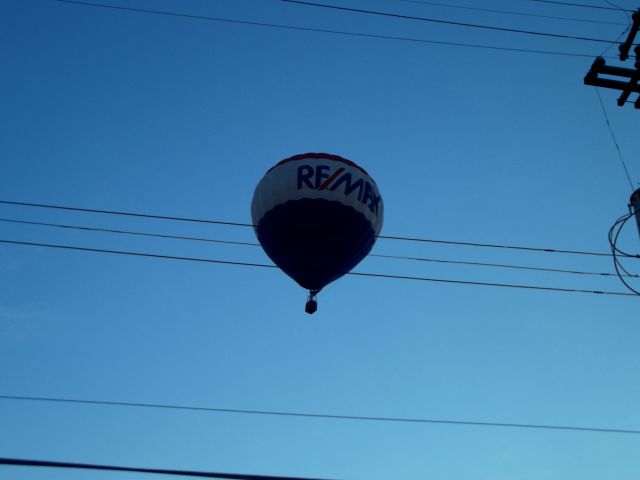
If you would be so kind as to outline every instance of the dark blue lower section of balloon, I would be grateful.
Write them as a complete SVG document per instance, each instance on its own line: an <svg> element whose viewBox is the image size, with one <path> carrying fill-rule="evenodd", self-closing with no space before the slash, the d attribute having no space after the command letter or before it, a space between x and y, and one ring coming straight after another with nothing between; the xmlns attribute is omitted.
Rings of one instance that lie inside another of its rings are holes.
<svg viewBox="0 0 640 480"><path fill-rule="evenodd" d="M370 251L375 241L375 236L371 224L364 215L352 208L337 202L320 199L302 199L287 202L272 209L260 221L256 229L258 238L267 255L288 275L305 289L318 290L345 274L358 264Z"/></svg>

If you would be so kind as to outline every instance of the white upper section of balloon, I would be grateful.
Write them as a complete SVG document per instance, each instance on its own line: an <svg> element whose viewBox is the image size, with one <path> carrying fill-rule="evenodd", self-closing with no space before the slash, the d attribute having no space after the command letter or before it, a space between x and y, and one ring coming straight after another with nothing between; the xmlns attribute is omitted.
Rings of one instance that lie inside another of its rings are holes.
<svg viewBox="0 0 640 480"><path fill-rule="evenodd" d="M371 224L376 236L380 233L383 224L384 204L376 183L365 171L353 163L336 157L332 158L319 158L299 156L293 160L281 162L267 172L256 188L252 205L253 224L257 224L264 215L275 207L290 201L305 199L323 199L343 204L361 213Z"/></svg>

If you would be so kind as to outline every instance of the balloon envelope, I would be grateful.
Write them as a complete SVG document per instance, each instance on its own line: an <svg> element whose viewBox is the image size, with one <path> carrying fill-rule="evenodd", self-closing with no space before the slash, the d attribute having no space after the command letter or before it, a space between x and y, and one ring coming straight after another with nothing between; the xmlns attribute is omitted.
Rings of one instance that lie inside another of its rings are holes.
<svg viewBox="0 0 640 480"><path fill-rule="evenodd" d="M353 162L339 156L323 153L308 153L291 157L281 161L269 170L256 187L252 204L252 217L258 239L267 254L277 266L304 288L313 291L318 291L353 268L369 253L383 225L383 202L376 184L366 171Z"/></svg>

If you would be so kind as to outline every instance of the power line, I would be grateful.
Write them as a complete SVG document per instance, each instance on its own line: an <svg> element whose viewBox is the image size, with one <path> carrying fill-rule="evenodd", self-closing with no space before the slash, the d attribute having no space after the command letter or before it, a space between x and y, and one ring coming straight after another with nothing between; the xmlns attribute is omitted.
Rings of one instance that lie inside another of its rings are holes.
<svg viewBox="0 0 640 480"><path fill-rule="evenodd" d="M84 231L121 234L135 236L139 236L168 239L194 241L221 244L226 244L259 247L260 243L225 240L206 237L201 237L161 234L157 233L136 231L95 227L90 227L77 225L21 220L14 219L0 218L0 222L29 225L49 227L65 229L71 229Z"/></svg>
<svg viewBox="0 0 640 480"><path fill-rule="evenodd" d="M620 11L626 16L627 20L626 28L622 31L613 43L612 43L606 48L603 51L599 56L603 56L631 29L632 25L632 21L631 17L623 8L619 6L614 4L607 0L605 2Z"/></svg>
<svg viewBox="0 0 640 480"><path fill-rule="evenodd" d="M627 26L618 36L614 42L613 42L604 49L600 55L597 56L602 57L613 47L613 46L617 44L622 37L627 33L631 26Z"/></svg>
<svg viewBox="0 0 640 480"><path fill-rule="evenodd" d="M625 257L631 256L629 254L621 250L617 246L619 236L627 221L631 218L635 216L630 205L630 212L624 215L614 222L609 231L608 236L612 254L613 254L613 261L615 270L624 286L630 291L637 295L640 295L640 291L633 287L623 278L625 276L619 271L621 270L627 274L629 274L621 263L617 255L620 254Z"/></svg>
<svg viewBox="0 0 640 480"><path fill-rule="evenodd" d="M86 252L114 254L152 258L198 262L229 265L253 267L266 268L278 268L277 266L270 264L222 260L218 259L208 259L193 257L189 257L175 256L138 252L82 247L57 244L51 244L28 242L0 239L0 243L27 246L53 248Z"/></svg>
<svg viewBox="0 0 640 480"><path fill-rule="evenodd" d="M301 5L342 11L394 18L427 22L465 27L491 30L504 32L525 34L539 36L577 40L604 43L611 43L611 40L600 39L588 37L574 36L563 34L559 34L518 29L477 24L429 18L427 17L420 17L369 10L333 5L322 4L297 0L279 0L283 2Z"/></svg>
<svg viewBox="0 0 640 480"><path fill-rule="evenodd" d="M28 202L24 202L4 200L0 199L0 204L59 210L133 217L161 220L165 220L219 225L237 227L248 227L255 228L255 225L247 223L225 221L195 218L162 215L134 212L95 209ZM433 239L416 237L402 236L378 235L378 239L425 243L430 243L474 247L515 250L548 253L555 253L594 256L611 257L610 253L564 249L533 247L502 244L495 244Z"/></svg>
<svg viewBox="0 0 640 480"><path fill-rule="evenodd" d="M453 245L473 247L504 249L536 252L569 254L593 256L598 256L611 257L610 253L597 252L573 250L562 249L546 248L519 246L502 244L495 244L444 240L430 239L415 237L389 236L381 235L377 237L383 239L415 242L430 243Z"/></svg>
<svg viewBox="0 0 640 480"><path fill-rule="evenodd" d="M620 162L623 168L630 186L632 192L635 190L630 174L616 138L603 102L598 88L596 87L597 98L598 98L601 109L612 140L616 149Z"/></svg>
<svg viewBox="0 0 640 480"><path fill-rule="evenodd" d="M560 1L550 0L530 0L532 1L542 3L556 4L557 5L578 7L587 8L606 10L622 10L630 13L635 11L633 10L625 10L617 8L601 6L593 5L589 4L573 3Z"/></svg>
<svg viewBox="0 0 640 480"><path fill-rule="evenodd" d="M407 37L373 34L327 29L268 23L239 20L217 17L187 14L175 12L128 7L72 0L50 0L71 5L79 5L130 12L168 16L181 18L210 21L289 30L329 34L345 36L409 42L414 43L438 45L492 50L513 52L584 58L592 58L594 55L577 53L507 47L478 44L422 39Z"/></svg>
<svg viewBox="0 0 640 480"><path fill-rule="evenodd" d="M527 17L550 19L555 20L570 21L597 24L618 25L623 26L627 24L616 22L612 22L606 21L557 16L528 13L505 10L486 8L478 7L474 7L422 0L398 0L407 3L436 6L474 11L478 11L492 13L504 14Z"/></svg>
<svg viewBox="0 0 640 480"><path fill-rule="evenodd" d="M583 289L579 289L503 283L446 279L414 276L356 272L339 272L347 275L354 276L426 282L481 286L560 292L620 296L637 296L631 293ZM24 246L51 248L85 252L115 254L120 255L196 262L265 268L278 268L277 266L269 264L191 257L187 257L116 250L83 247L59 244L54 244L18 241L14 240L0 239L0 243Z"/></svg>
<svg viewBox="0 0 640 480"><path fill-rule="evenodd" d="M0 458L0 465L55 468L88 470L107 471L114 471L140 473L160 475L170 475L186 477L192 477L209 478L233 480L315 480L308 478L256 475L248 474L225 473L183 470L116 466L112 465L49 461L24 459L8 458Z"/></svg>
<svg viewBox="0 0 640 480"><path fill-rule="evenodd" d="M640 430L559 425L478 421L468 421L464 420L374 416L346 415L281 411L237 409L197 406L170 405L166 404L93 400L31 396L0 395L0 399L11 400L93 405L160 409L254 415L342 420L377 422L437 424L484 427L494 427L576 431L597 433L640 434Z"/></svg>
<svg viewBox="0 0 640 480"><path fill-rule="evenodd" d="M617 273L583 271L564 269L525 266L509 264L478 262L443 259L438 259L419 257L403 256L376 254L370 254L370 256L384 258L409 260L413 261L435 263L452 264L501 268L510 269L518 269L530 271L538 271L552 273L560 273L580 275L607 276L618 277ZM622 275L638 278L640 275Z"/></svg>
<svg viewBox="0 0 640 480"><path fill-rule="evenodd" d="M215 239L207 237L201 237L185 236L106 228L44 222L2 218L0 218L0 222L38 226L94 232L121 234L125 235L178 240L182 240L203 242L221 244L227 244L247 246L260 247L260 244L255 242L245 242ZM379 258L404 260L420 262L464 265L512 269L582 275L605 276L610 276L617 277L617 273L584 271L564 269L526 266L509 264L466 261L407 256L382 254L369 254L369 256ZM623 275L636 278L640 275Z"/></svg>
<svg viewBox="0 0 640 480"><path fill-rule="evenodd" d="M45 204L0 200L0 204L52 209L89 213L93 213L122 216L163 220L180 221L185 222L211 224L238 227L254 227L253 224L246 223L204 219L159 215L145 213L95 209Z"/></svg>

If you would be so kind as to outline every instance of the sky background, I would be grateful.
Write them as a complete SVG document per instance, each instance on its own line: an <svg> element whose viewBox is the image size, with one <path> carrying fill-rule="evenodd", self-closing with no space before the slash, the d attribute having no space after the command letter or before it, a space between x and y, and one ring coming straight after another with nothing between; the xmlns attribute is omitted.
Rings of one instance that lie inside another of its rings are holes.
<svg viewBox="0 0 640 480"><path fill-rule="evenodd" d="M316 150L342 155L364 166L376 181L386 203L383 234L606 252L609 225L625 212L630 191L593 87L583 86L584 73L608 44L482 30L321 9L270 0L119 0L108 4L238 20L429 40L585 54L578 57L480 49L272 28L123 11L44 0L0 0L0 111L1 199L249 223L253 189L267 169L287 156ZM342 278L322 291L315 316L303 313L306 292L278 270L203 264L6 245L0 247L0 394L318 413L640 429L640 328L637 298L350 277ZM640 435L272 417L0 400L0 456L140 466L347 479L638 479ZM395 0L326 0L335 5L578 36L616 39L628 21L622 12L546 4L529 0L486 0L481 7L610 23L593 23L493 13ZM263 263L269 260L260 248L135 237L0 223L2 239ZM368 257L355 270L436 278L624 291L617 278L411 262ZM610 259L379 240L372 253L611 272ZM1 205L0 217L255 242L252 230ZM600 91L633 181L640 180L638 110L616 107L617 91ZM115 475L0 467L0 477L18 480L111 478ZM637 252L638 234L630 223L621 243ZM481 6L470 0L445 0L459 6ZM625 9L638 7L630 0L618 0Z"/></svg>

